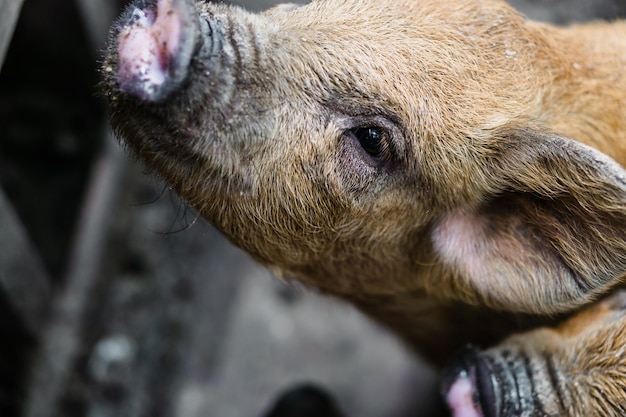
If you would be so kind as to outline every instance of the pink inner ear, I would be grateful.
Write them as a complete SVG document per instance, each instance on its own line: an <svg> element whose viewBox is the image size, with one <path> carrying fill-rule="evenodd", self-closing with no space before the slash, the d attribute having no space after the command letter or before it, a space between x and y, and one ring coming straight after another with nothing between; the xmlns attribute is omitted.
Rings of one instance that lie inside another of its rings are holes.
<svg viewBox="0 0 626 417"><path fill-rule="evenodd" d="M434 249L440 261L457 272L456 279L463 281L458 283L471 288L482 299L511 311L528 312L554 311L556 304L548 298L559 291L568 291L559 284L563 274L559 264L554 262L554 255L547 250L545 242L536 241L522 219L511 213L499 214L487 211L478 213L458 212L451 213L442 220L435 229L432 236Z"/></svg>
<svg viewBox="0 0 626 417"><path fill-rule="evenodd" d="M453 266L467 277L479 277L487 272L485 268L487 260L485 258L489 245L484 234L484 220L476 214L456 212L445 217L439 224L433 234L433 242L435 250L443 262Z"/></svg>
<svg viewBox="0 0 626 417"><path fill-rule="evenodd" d="M168 66L170 61L179 47L182 30L182 20L170 0L159 0L157 5L156 16L148 10L135 9L133 16L135 20L133 23L123 28L118 38L119 76L122 82L133 80L146 84L158 86L164 83L167 77Z"/></svg>

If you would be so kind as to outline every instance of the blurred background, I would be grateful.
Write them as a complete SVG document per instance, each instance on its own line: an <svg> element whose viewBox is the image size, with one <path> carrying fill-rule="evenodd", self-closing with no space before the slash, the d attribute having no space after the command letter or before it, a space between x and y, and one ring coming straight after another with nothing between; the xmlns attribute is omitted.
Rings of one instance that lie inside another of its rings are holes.
<svg viewBox="0 0 626 417"><path fill-rule="evenodd" d="M349 417L400 417L432 415L438 406L435 372L405 350L393 337L350 307L299 288L285 286L235 248L175 196L164 184L144 174L142 168L123 154L107 127L106 111L97 95L98 66L108 27L125 2L110 0L0 0L0 417L138 417L263 416L282 392L306 382L329 390ZM608 19L626 15L624 0L511 0L512 4L531 18L561 23L599 18ZM274 4L273 0L244 0L232 2L258 12Z"/></svg>

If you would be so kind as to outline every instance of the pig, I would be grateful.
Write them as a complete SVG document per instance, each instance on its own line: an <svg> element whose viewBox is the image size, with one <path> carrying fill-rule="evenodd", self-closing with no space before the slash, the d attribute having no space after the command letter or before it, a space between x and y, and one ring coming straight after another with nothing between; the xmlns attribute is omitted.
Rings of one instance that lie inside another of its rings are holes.
<svg viewBox="0 0 626 417"><path fill-rule="evenodd" d="M127 8L111 31L102 67L102 93L108 102L112 126L126 148L228 238L280 277L352 304L396 333L402 341L436 366L448 365L443 384L444 395L455 417L623 415L626 380L622 304L602 300L619 292L626 280L626 68L626 22L587 24L561 28L529 21L501 0L316 0L306 5L282 5L256 15L237 7L190 0L138 0ZM597 390L581 390L566 382L594 374Z"/></svg>

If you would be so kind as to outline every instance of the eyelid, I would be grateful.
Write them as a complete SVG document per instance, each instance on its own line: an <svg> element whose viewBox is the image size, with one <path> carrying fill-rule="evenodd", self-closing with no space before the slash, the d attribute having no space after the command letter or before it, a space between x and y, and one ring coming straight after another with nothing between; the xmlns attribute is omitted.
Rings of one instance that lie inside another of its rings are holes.
<svg viewBox="0 0 626 417"><path fill-rule="evenodd" d="M368 114L350 115L345 113L336 113L332 116L334 127L340 135L344 135L351 129L355 129L360 127L375 126L380 127L386 134L387 144L390 148L390 153L391 157L399 162L406 159L411 146L406 139L406 133L403 125L399 117L394 114L394 117L389 117L385 114L378 112L375 114Z"/></svg>

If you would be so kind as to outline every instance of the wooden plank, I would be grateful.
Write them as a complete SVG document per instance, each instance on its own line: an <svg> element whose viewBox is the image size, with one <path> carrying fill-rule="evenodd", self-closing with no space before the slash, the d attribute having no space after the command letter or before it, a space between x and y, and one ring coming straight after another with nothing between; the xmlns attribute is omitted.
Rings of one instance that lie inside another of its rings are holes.
<svg viewBox="0 0 626 417"><path fill-rule="evenodd" d="M116 3L109 0L77 0L77 5L83 18L84 26L90 39L93 48L96 52L102 49L106 40L108 31L111 24L116 16L117 10L115 6Z"/></svg>
<svg viewBox="0 0 626 417"><path fill-rule="evenodd" d="M0 68L1 68L13 33L16 25L23 1L24 0L0 0Z"/></svg>
<svg viewBox="0 0 626 417"><path fill-rule="evenodd" d="M26 417L51 417L59 415L57 411L81 345L80 329L90 297L101 276L103 257L112 219L108 215L115 202L126 160L112 137L108 135L104 150L94 164L75 238L73 249L70 255L64 288L55 299L51 308L50 319L40 338L40 349L34 363L27 400L23 414Z"/></svg>
<svg viewBox="0 0 626 417"><path fill-rule="evenodd" d="M0 290L3 291L16 313L32 335L38 335L44 324L51 294L50 281L43 264L28 236L20 220L8 200L0 189L0 250Z"/></svg>

